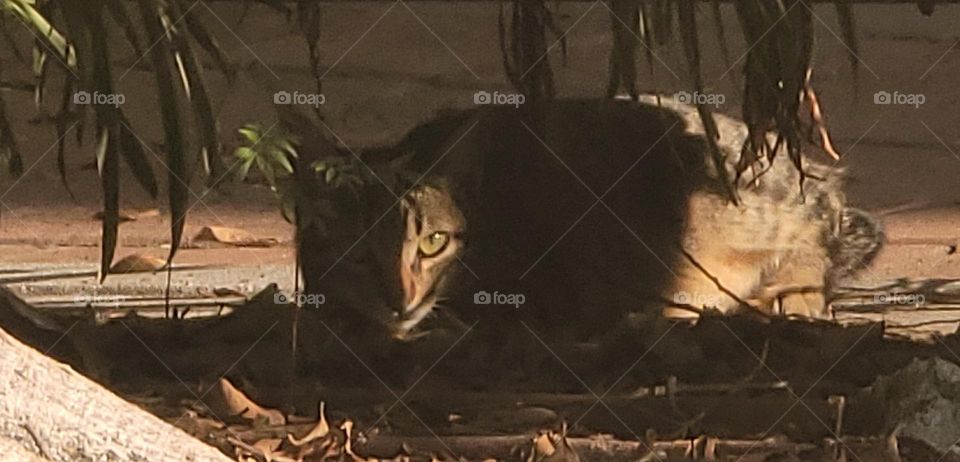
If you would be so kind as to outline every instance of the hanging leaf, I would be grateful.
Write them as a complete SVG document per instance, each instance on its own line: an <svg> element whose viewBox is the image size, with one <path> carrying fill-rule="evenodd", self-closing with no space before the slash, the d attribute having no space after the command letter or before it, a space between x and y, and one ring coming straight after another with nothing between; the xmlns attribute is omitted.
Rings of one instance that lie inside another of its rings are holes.
<svg viewBox="0 0 960 462"><path fill-rule="evenodd" d="M33 49L33 64L32 69L34 77L34 102L37 109L41 108L43 99L45 86L47 63L47 54L39 40L37 40Z"/></svg>
<svg viewBox="0 0 960 462"><path fill-rule="evenodd" d="M68 67L74 68L76 65L76 56L73 48L62 34L55 28L54 28L43 14L35 8L35 2L32 0L6 0L0 4L0 7L12 12L19 17L21 21L29 27L33 29L37 36L42 37Z"/></svg>
<svg viewBox="0 0 960 462"><path fill-rule="evenodd" d="M678 5L678 20L689 71L694 81L695 91L699 94L705 93L701 69L700 47L698 37L698 28L696 20L696 10L695 0L679 0ZM736 191L735 186L729 176L726 165L726 160L718 145L720 135L710 109L702 100L697 102L697 109L703 124L710 155L719 178L727 192L728 199L734 204L738 204L739 200Z"/></svg>
<svg viewBox="0 0 960 462"><path fill-rule="evenodd" d="M63 86L60 109L55 118L55 126L57 138L57 166L59 175L62 185L72 200L77 201L76 197L71 188L68 181L65 154L65 147L67 130L73 127L77 124L76 119L76 114L73 110L72 97L76 90L76 81L68 74L63 77Z"/></svg>
<svg viewBox="0 0 960 462"><path fill-rule="evenodd" d="M104 210L102 224L101 259L98 281L102 283L109 273L116 247L119 221L119 174L116 144L111 140L110 129L102 129L99 138L97 149L97 157L102 189Z"/></svg>
<svg viewBox="0 0 960 462"><path fill-rule="evenodd" d="M104 4L113 22L121 28L127 40L130 44L136 56L143 56L143 50L135 28L134 24L130 19L131 15L127 8L126 3L121 0L105 0Z"/></svg>
<svg viewBox="0 0 960 462"><path fill-rule="evenodd" d="M635 102L639 96L637 88L636 59L636 48L640 35L640 18L639 3L635 0L611 0L610 5L610 24L613 41L611 50L607 91L607 98L614 98L623 86L631 97Z"/></svg>
<svg viewBox="0 0 960 462"><path fill-rule="evenodd" d="M226 53L216 39L199 20L195 12L189 7L185 8L182 0L178 5L181 10L187 9L187 14L183 17L183 21L189 34L213 61L227 78L228 82L233 82L237 73L237 65L230 61ZM249 3L244 2L245 6Z"/></svg>
<svg viewBox="0 0 960 462"><path fill-rule="evenodd" d="M117 105L101 104L93 104L98 134L98 144L96 148L96 158L101 180L104 211L102 225L101 258L98 280L102 283L108 275L115 251L119 221L119 168L118 135L122 115ZM91 56L91 83L93 91L102 95L114 95L111 63L108 42L108 32L102 25L102 3L95 6L85 5L81 16L89 33Z"/></svg>
<svg viewBox="0 0 960 462"><path fill-rule="evenodd" d="M805 176L802 167L800 125L800 105L808 90L814 38L812 14L808 7L799 0L783 2L775 0L753 0L735 3L745 41L755 44L747 53L743 119L747 124L749 133L737 166L738 176L763 156L772 161L780 145L785 145L789 159L798 168L801 193ZM773 147L768 146L767 135L769 131L775 131L777 140Z"/></svg>
<svg viewBox="0 0 960 462"><path fill-rule="evenodd" d="M731 68L733 65L726 37L726 29L723 20L722 4L720 0L711 0L711 9L716 35L716 39L720 49L721 55L725 68ZM733 78L736 79L735 75Z"/></svg>
<svg viewBox="0 0 960 462"><path fill-rule="evenodd" d="M645 2L640 2L639 8L641 31L641 39L645 45L644 50L653 89L657 96L657 100L659 104L659 88L656 76L655 68L656 68L655 58L653 50L657 44L653 38L652 29L652 15L650 5Z"/></svg>
<svg viewBox="0 0 960 462"><path fill-rule="evenodd" d="M538 100L552 98L555 93L553 74L550 64L545 34L553 24L552 18L543 0L514 0L512 4L512 19L509 24L510 34L506 31L507 26L502 3L498 22L499 40L504 68L509 79L515 88L524 95L531 104L535 104Z"/></svg>
<svg viewBox="0 0 960 462"><path fill-rule="evenodd" d="M0 159L5 165L7 171L14 177L18 177L22 174L23 170L22 158L15 139L13 131L6 113L6 106L0 94Z"/></svg>
<svg viewBox="0 0 960 462"><path fill-rule="evenodd" d="M176 102L180 99L176 84L167 58L172 54L168 34L178 33L170 28L173 24L164 8L151 0L137 0L144 27L149 43L156 43L156 49L149 54L152 60L155 80L158 90L161 117L164 133L164 142L167 158L169 203L171 223L171 244L168 259L169 267L181 243L185 223L188 195L189 169L185 152L185 144L180 110Z"/></svg>
<svg viewBox="0 0 960 462"><path fill-rule="evenodd" d="M674 26L674 12L672 0L653 0L653 11L652 18L653 34L658 44L662 46L668 44L672 38Z"/></svg>
<svg viewBox="0 0 960 462"><path fill-rule="evenodd" d="M119 134L119 144L124 160L140 186L149 194L151 198L157 199L159 195L159 190L153 169L148 159L145 151L140 141L130 130L130 122L124 119Z"/></svg>
<svg viewBox="0 0 960 462"><path fill-rule="evenodd" d="M203 163L209 186L213 187L222 179L226 169L221 157L222 149L219 136L220 130L204 82L202 67L187 39L180 31L173 33L173 44L180 67L184 90L189 99L194 116L198 119L200 134L200 157ZM170 2L171 13L175 17L181 17L188 13L182 12L177 1Z"/></svg>

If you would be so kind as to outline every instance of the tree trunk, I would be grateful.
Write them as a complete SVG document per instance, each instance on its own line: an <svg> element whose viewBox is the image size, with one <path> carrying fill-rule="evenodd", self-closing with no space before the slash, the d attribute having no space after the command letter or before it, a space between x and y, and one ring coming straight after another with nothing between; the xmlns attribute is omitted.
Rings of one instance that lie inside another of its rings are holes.
<svg viewBox="0 0 960 462"><path fill-rule="evenodd" d="M220 452L122 399L63 364L54 361L0 329L0 459L23 461L77 461L82 460L111 461L230 462L228 458Z"/></svg>

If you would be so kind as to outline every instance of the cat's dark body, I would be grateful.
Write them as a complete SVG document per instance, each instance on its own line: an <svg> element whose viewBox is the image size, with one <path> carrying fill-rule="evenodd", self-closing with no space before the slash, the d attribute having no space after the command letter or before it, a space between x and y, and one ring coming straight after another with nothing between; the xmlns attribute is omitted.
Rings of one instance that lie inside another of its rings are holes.
<svg viewBox="0 0 960 462"><path fill-rule="evenodd" d="M715 307L728 312L747 302L769 311L776 296L788 292L782 308L789 314L822 316L826 313L824 293L845 265L868 262L879 246L879 227L864 214L845 212L838 173L817 164L807 166L826 180L808 180L801 198L797 172L781 158L755 184L743 179L738 189L743 202L739 207L729 203L709 161L695 110L677 105L670 110L631 102L560 100L539 108L490 107L450 113L419 127L395 147L367 154L371 163L374 157L406 158L406 164L428 189L450 196L467 223L456 231L464 244L450 260L429 293L442 295L439 307L465 323L483 319L512 319L578 339L613 329L628 312L661 310L680 297L684 308ZM397 271L404 234L394 198L375 184L364 199L364 209L342 249L324 249L328 257L303 262L309 289L330 294L335 305L348 305L388 326L404 317ZM746 131L743 125L731 119L720 118L721 139L732 166ZM521 306L474 303L477 292L524 296ZM860 235L864 248L849 248L843 237ZM703 270L720 279L722 291ZM324 275L311 281L309 275Z"/></svg>

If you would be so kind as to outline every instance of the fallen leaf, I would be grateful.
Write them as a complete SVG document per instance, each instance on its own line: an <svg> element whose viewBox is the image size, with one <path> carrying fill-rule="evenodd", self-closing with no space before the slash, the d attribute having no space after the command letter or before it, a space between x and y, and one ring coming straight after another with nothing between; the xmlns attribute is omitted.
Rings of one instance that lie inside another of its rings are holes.
<svg viewBox="0 0 960 462"><path fill-rule="evenodd" d="M165 267L166 261L160 258L138 254L131 254L116 262L110 269L110 273L117 274L145 272L155 272Z"/></svg>
<svg viewBox="0 0 960 462"><path fill-rule="evenodd" d="M203 439L218 430L222 430L225 426L222 422L208 418L199 416L196 411L188 410L181 417L180 428L195 437Z"/></svg>
<svg viewBox="0 0 960 462"><path fill-rule="evenodd" d="M121 223L125 222L134 221L143 218L153 217L161 215L159 209L146 209L148 210L136 211L123 210L119 212L119 220ZM104 211L98 211L93 215L93 219L102 221L104 217Z"/></svg>
<svg viewBox="0 0 960 462"><path fill-rule="evenodd" d="M330 427L325 415L325 403L321 401L319 405L319 419L316 425L303 437L299 439L291 435L287 436L289 441L294 445L299 447L319 438L323 438L330 434Z"/></svg>
<svg viewBox="0 0 960 462"><path fill-rule="evenodd" d="M267 438L259 440L251 445L244 442L231 436L227 436L227 442L233 445L236 458L240 462L258 462L262 461L271 462L302 462L302 459L298 459L291 457L280 449L283 440L275 438Z"/></svg>
<svg viewBox="0 0 960 462"><path fill-rule="evenodd" d="M233 296L246 297L246 294L235 289L222 287L218 287L213 289L213 294L219 297Z"/></svg>
<svg viewBox="0 0 960 462"><path fill-rule="evenodd" d="M230 415L237 416L253 421L260 420L264 420L271 425L283 425L287 422L283 413L278 410L261 407L236 388L230 381L225 378L221 378L219 382L220 390L228 411Z"/></svg>
<svg viewBox="0 0 960 462"><path fill-rule="evenodd" d="M580 458L578 454L572 447L566 437L566 429L564 425L564 431L558 434L552 431L542 432L532 441L533 445L532 451L526 461L531 462L580 462Z"/></svg>
<svg viewBox="0 0 960 462"><path fill-rule="evenodd" d="M251 445L260 451L265 456L271 457L277 454L277 450L279 450L282 443L282 439L276 438L267 438L256 441Z"/></svg>
<svg viewBox="0 0 960 462"><path fill-rule="evenodd" d="M556 447L550 433L542 433L533 440L533 452L529 460L538 460L541 458L549 457L556 453Z"/></svg>
<svg viewBox="0 0 960 462"><path fill-rule="evenodd" d="M250 233L242 229L219 226L204 226L191 241L198 244L203 242L224 244L232 246L245 247L269 247L277 245L278 241L273 238L257 238Z"/></svg>

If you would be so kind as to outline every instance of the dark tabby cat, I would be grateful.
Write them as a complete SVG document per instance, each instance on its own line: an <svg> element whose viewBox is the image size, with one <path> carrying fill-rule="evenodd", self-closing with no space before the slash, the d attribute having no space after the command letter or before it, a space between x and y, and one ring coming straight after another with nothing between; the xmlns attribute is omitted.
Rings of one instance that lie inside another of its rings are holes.
<svg viewBox="0 0 960 462"><path fill-rule="evenodd" d="M648 98L644 104L620 101L558 100L537 108L490 107L447 114L417 128L399 145L367 156L392 155L403 159L421 178L397 198L373 191L364 200L371 213L358 218L362 232L346 236L345 244L304 256L308 289L328 294L328 300L350 306L388 326L396 338L411 338L438 312L460 322L507 315L580 338L611 330L630 312L663 310L668 316L691 317L707 307L726 312L743 308L816 318L829 316L828 293L834 281L867 265L881 248L882 228L863 212L845 207L841 191L842 171L808 161L804 166L809 176L801 193L798 171L783 157L743 174L738 189L741 205L730 203L707 156L702 126L694 108L678 105L658 109ZM731 175L747 130L741 122L718 115L718 124Z"/></svg>

